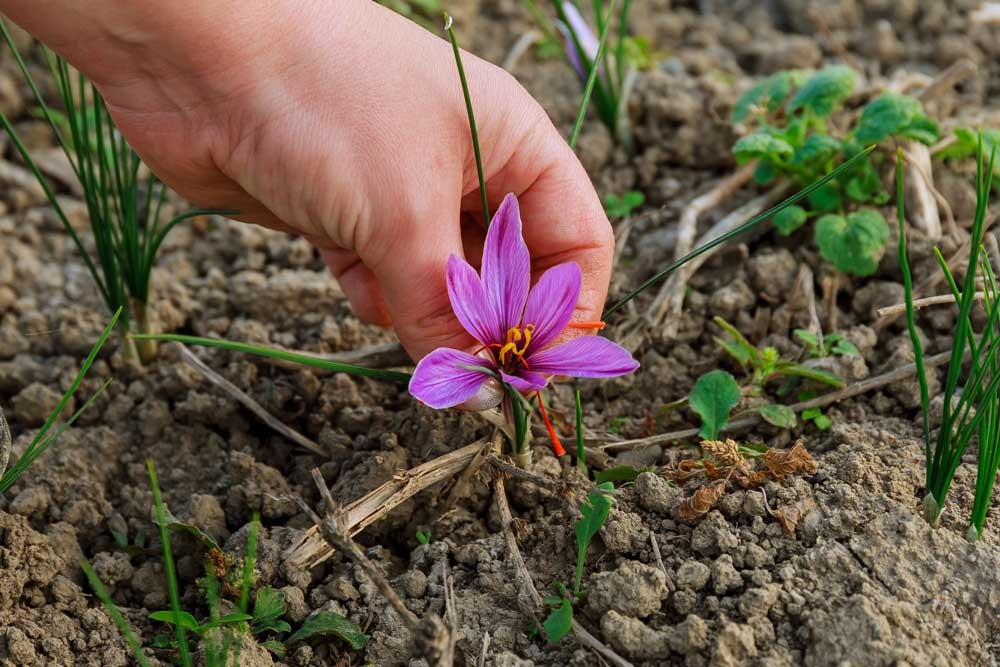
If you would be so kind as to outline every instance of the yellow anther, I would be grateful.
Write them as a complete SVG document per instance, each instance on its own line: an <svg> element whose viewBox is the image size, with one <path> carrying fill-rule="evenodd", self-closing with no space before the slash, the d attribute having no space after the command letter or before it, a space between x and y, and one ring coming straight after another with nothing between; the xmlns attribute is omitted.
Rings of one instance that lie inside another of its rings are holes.
<svg viewBox="0 0 1000 667"><path fill-rule="evenodd" d="M501 364L506 364L508 354L512 354L516 357L521 357L526 351L530 343L532 333L536 327L532 324L526 324L523 328L515 327L508 329L506 337L506 342L501 348L498 355ZM519 349L518 344L523 340L523 344Z"/></svg>

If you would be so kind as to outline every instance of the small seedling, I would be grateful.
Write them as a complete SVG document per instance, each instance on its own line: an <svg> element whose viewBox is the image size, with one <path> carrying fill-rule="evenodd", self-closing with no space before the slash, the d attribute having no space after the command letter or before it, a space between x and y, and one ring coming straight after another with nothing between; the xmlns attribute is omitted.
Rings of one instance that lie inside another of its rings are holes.
<svg viewBox="0 0 1000 667"><path fill-rule="evenodd" d="M551 644L556 644L571 631L573 620L573 600L565 585L557 580L553 585L559 595L546 597L544 602L550 609L550 613L542 625L546 637Z"/></svg>
<svg viewBox="0 0 1000 667"><path fill-rule="evenodd" d="M794 329L793 335L805 344L807 355L814 358L820 358L838 355L842 356L851 355L860 355L860 350L840 333L832 333L821 336L812 331L805 329Z"/></svg>
<svg viewBox="0 0 1000 667"><path fill-rule="evenodd" d="M419 543L423 545L429 544L432 536L430 531L425 532L425 531L418 530L416 533L416 538Z"/></svg>
<svg viewBox="0 0 1000 667"><path fill-rule="evenodd" d="M604 208L608 217L612 219L626 218L635 210L643 205L645 201L645 197L643 193L636 191L628 191L620 195L610 194L605 197L604 204Z"/></svg>
<svg viewBox="0 0 1000 667"><path fill-rule="evenodd" d="M852 92L858 75L851 68L837 65L814 72L792 70L776 73L757 83L738 100L732 112L731 122L754 128L733 146L733 154L741 165L756 161L755 180L764 185L780 180L804 186L829 172L838 157L855 153L862 146L896 138L933 144L939 137L938 125L925 114L918 99L887 92L866 105L854 124L842 133L831 120ZM882 186L877 160L868 156L809 196L803 205L788 207L773 219L780 234L789 235L815 217L815 239L823 257L841 271L862 277L874 273L885 250L889 226L879 211L858 206L886 204L890 196Z"/></svg>
<svg viewBox="0 0 1000 667"><path fill-rule="evenodd" d="M1000 288L986 251L982 246L986 225L989 197L996 164L997 143L993 143L988 164L984 164L984 137L978 139L976 185L977 204L970 235L970 253L962 285L958 284L941 253L936 250L936 255L957 306L957 318L953 335L951 356L944 388L941 426L936 440L931 439L929 393L922 347L915 321L912 280L906 249L902 154L897 157L897 217L899 228L899 260L904 282L907 322L914 354L921 396L926 463L924 517L934 527L938 526L954 475L973 438L978 436L978 464L975 494L967 537L970 541L980 540L1000 461ZM983 281L985 324L977 340L970 315L976 296L977 279ZM972 358L966 363L966 353Z"/></svg>
<svg viewBox="0 0 1000 667"><path fill-rule="evenodd" d="M975 158L979 153L978 147L980 134L982 138L984 154L990 154L995 146L1000 145L1000 130L994 129L983 129L979 131L966 127L960 127L953 130L953 141L945 145L933 154L938 158L944 160L958 160ZM1000 175L1000 163L995 167L994 175Z"/></svg>

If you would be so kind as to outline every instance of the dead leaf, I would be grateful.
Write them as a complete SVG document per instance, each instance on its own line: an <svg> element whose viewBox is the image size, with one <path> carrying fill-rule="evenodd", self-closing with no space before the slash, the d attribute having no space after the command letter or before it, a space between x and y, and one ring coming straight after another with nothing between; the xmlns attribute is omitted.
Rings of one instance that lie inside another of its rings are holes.
<svg viewBox="0 0 1000 667"><path fill-rule="evenodd" d="M745 460L739 450L739 444L730 438L724 441L718 441L706 440L701 442L701 447L705 452L713 457L722 467L734 467L741 468L745 466Z"/></svg>
<svg viewBox="0 0 1000 667"><path fill-rule="evenodd" d="M682 483L704 472L702 461L698 460L687 459L679 462L670 464L664 467L662 471L663 476L672 481Z"/></svg>
<svg viewBox="0 0 1000 667"><path fill-rule="evenodd" d="M816 507L816 503L812 497L808 497L799 500L791 504L775 510L772 514L780 523L782 527L784 535L789 538L794 537L795 531L799 521L807 515L810 511Z"/></svg>
<svg viewBox="0 0 1000 667"><path fill-rule="evenodd" d="M787 475L796 473L805 474L815 474L817 470L817 465L804 446L802 440L798 440L790 450L768 450L763 457L763 461L774 478L780 481Z"/></svg>
<svg viewBox="0 0 1000 667"><path fill-rule="evenodd" d="M692 496L681 503L677 514L683 519L689 521L696 520L708 512L719 498L725 494L725 480L718 480L710 484L699 487Z"/></svg>

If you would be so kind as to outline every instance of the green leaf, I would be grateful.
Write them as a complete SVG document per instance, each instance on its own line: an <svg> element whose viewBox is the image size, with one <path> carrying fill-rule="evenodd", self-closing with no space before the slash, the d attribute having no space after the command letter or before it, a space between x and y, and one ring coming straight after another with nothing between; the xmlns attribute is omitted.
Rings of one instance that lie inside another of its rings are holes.
<svg viewBox="0 0 1000 667"><path fill-rule="evenodd" d="M284 658L286 654L286 648L280 641L274 640L267 640L269 641L260 642L259 645L269 651L276 657L280 659Z"/></svg>
<svg viewBox="0 0 1000 667"><path fill-rule="evenodd" d="M795 427L797 422L795 413L790 406L778 404L768 404L761 407L756 410L764 420L773 425L783 428L790 428Z"/></svg>
<svg viewBox="0 0 1000 667"><path fill-rule="evenodd" d="M559 603L550 613L543 624L544 633L551 644L556 644L569 633L572 628L573 616L573 610L572 605L569 599L562 598Z"/></svg>
<svg viewBox="0 0 1000 667"><path fill-rule="evenodd" d="M938 123L931 118L921 114L913 119L907 126L900 130L899 135L928 145L935 143L940 137L940 129Z"/></svg>
<svg viewBox="0 0 1000 667"><path fill-rule="evenodd" d="M740 164L745 164L756 159L767 159L777 161L782 161L792 156L794 152L794 147L784 139L774 135L773 131L766 129L761 129L739 139L733 147L732 151L736 160Z"/></svg>
<svg viewBox="0 0 1000 667"><path fill-rule="evenodd" d="M859 168L858 172L849 179L845 187L845 194L855 202L864 203L882 198L883 194L887 195L882 187L882 183L877 172L870 162Z"/></svg>
<svg viewBox="0 0 1000 667"><path fill-rule="evenodd" d="M841 338L841 339L834 341L831 350L834 354L843 355L860 355L860 351L855 344L848 340Z"/></svg>
<svg viewBox="0 0 1000 667"><path fill-rule="evenodd" d="M912 97L893 93L885 93L865 106L860 117L854 134L857 141L868 144L881 142L889 137L897 134L906 127L918 116L923 116L923 110L919 101Z"/></svg>
<svg viewBox="0 0 1000 667"><path fill-rule="evenodd" d="M747 120L752 111L762 111L766 113L771 113L778 110L795 86L799 85L809 73L802 70L788 70L773 74L761 80L741 95L735 104L730 118L732 123L741 123Z"/></svg>
<svg viewBox="0 0 1000 667"><path fill-rule="evenodd" d="M199 625L195 618L189 613L184 611L179 611L175 618L175 612L171 610L153 611L149 616L150 620L157 621L173 625L179 621L181 627L194 632L198 631Z"/></svg>
<svg viewBox="0 0 1000 667"><path fill-rule="evenodd" d="M814 134L809 136L801 146L796 150L792 160L793 164L817 171L825 170L823 166L842 152L842 142L827 135Z"/></svg>
<svg viewBox="0 0 1000 667"><path fill-rule="evenodd" d="M831 183L817 189L809 195L807 200L811 209L816 213L823 213L836 210L842 205L842 197L838 187Z"/></svg>
<svg viewBox="0 0 1000 667"><path fill-rule="evenodd" d="M209 630L219 626L228 625L239 623L246 621L252 620L252 615L241 612L233 612L217 619L208 621L197 628L196 633L203 634Z"/></svg>
<svg viewBox="0 0 1000 667"><path fill-rule="evenodd" d="M600 471L595 474L595 481L598 485L606 483L633 482L641 472L633 467L626 465L620 465L609 469Z"/></svg>
<svg viewBox="0 0 1000 667"><path fill-rule="evenodd" d="M187 532L203 543L207 549L221 550L221 548L214 540L195 525L178 520L170 511L165 503L163 506L164 523L164 527L174 532ZM159 525L157 513L154 507L151 511L151 519L154 525Z"/></svg>
<svg viewBox="0 0 1000 667"><path fill-rule="evenodd" d="M715 340L720 347L742 365L745 365L754 360L754 355L751 354L741 345L737 341L716 337Z"/></svg>
<svg viewBox="0 0 1000 667"><path fill-rule="evenodd" d="M285 614L286 606L283 593L271 587L265 586L258 590L252 613L254 635L268 630L278 633L290 631L290 626L280 618Z"/></svg>
<svg viewBox="0 0 1000 667"><path fill-rule="evenodd" d="M732 375L723 370L715 370L701 376L696 382L689 396L689 403L692 410L700 416L702 424L698 435L703 439L714 440L728 422L731 411L741 398L740 387Z"/></svg>
<svg viewBox="0 0 1000 667"><path fill-rule="evenodd" d="M766 185L772 182L777 176L776 168L769 162L765 160L758 163L755 169L753 178L755 183L759 185Z"/></svg>
<svg viewBox="0 0 1000 667"><path fill-rule="evenodd" d="M776 214L773 219L774 225L781 235L787 236L806 223L807 219L807 212L801 206L792 205L783 209Z"/></svg>
<svg viewBox="0 0 1000 667"><path fill-rule="evenodd" d="M861 209L845 217L837 215L825 215L817 221L815 228L816 241L822 256L829 261L840 271L859 276L867 276L874 273L884 252L889 233L888 225L880 213L872 209Z"/></svg>
<svg viewBox="0 0 1000 667"><path fill-rule="evenodd" d="M811 348L819 349L820 345L820 339L818 335L806 329L799 329L794 329L793 334L802 341Z"/></svg>
<svg viewBox="0 0 1000 667"><path fill-rule="evenodd" d="M332 635L346 641L353 650L362 650L368 642L368 636L361 630L359 626L341 615L331 611L321 611L307 618L300 628L285 641L285 645L291 645L316 636Z"/></svg>
<svg viewBox="0 0 1000 667"><path fill-rule="evenodd" d="M812 368L792 362L782 362L776 366L776 372L783 376L799 377L827 384L839 389L845 386L843 380L835 374L824 370Z"/></svg>
<svg viewBox="0 0 1000 667"><path fill-rule="evenodd" d="M645 197L642 192L634 191L627 191L620 196L613 194L607 195L604 201L604 205L605 211L609 218L623 218L628 216L645 202Z"/></svg>
<svg viewBox="0 0 1000 667"><path fill-rule="evenodd" d="M574 586L574 592L578 595L581 589L583 566L587 550L591 541L607 520L613 501L610 493L614 488L612 482L604 482L597 485L598 490L590 492L580 507L581 518L574 524L578 550Z"/></svg>
<svg viewBox="0 0 1000 667"><path fill-rule="evenodd" d="M822 118L830 115L842 101L848 97L853 90L856 79L856 73L849 67L840 65L826 67L812 75L795 94L788 104L787 110L789 114L801 110Z"/></svg>

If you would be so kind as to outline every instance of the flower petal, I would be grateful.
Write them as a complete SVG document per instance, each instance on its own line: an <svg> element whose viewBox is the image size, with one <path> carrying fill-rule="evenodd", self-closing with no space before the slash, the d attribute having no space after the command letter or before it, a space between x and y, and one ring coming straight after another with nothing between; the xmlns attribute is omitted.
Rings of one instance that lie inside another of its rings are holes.
<svg viewBox="0 0 1000 667"><path fill-rule="evenodd" d="M501 328L497 314L487 299L486 291L476 271L466 261L452 254L448 260L446 271L446 281L451 304L457 318L464 328L481 344L504 343L506 330Z"/></svg>
<svg viewBox="0 0 1000 667"><path fill-rule="evenodd" d="M530 281L530 256L522 235L522 228L517 199L513 194L508 194L492 219L485 241L481 271L482 281L488 300L494 307L504 338L509 328L519 326L528 293Z"/></svg>
<svg viewBox="0 0 1000 667"><path fill-rule="evenodd" d="M605 338L597 336L582 336L543 351L529 355L527 360L533 372L556 375L567 375L575 377L611 377L629 373L637 369L639 365L627 350Z"/></svg>
<svg viewBox="0 0 1000 667"><path fill-rule="evenodd" d="M582 275L579 266L574 262L568 262L548 269L530 291L522 322L535 325L529 350L541 350L565 328L572 315L580 294Z"/></svg>
<svg viewBox="0 0 1000 667"><path fill-rule="evenodd" d="M593 62L598 52L600 43L598 38L591 29L573 2L565 1L562 4L569 27L576 36L587 62ZM581 64L580 70L584 70L583 78L586 78L585 65ZM575 44L572 49L575 51ZM572 45L572 39L570 38L570 42Z"/></svg>
<svg viewBox="0 0 1000 667"><path fill-rule="evenodd" d="M475 367L481 367L485 371L493 370L492 366L483 359L459 350L448 348L438 348L422 359L417 365L409 385L409 391L416 398L425 404L436 409L448 408L462 403L474 395L483 383L490 377L487 373L474 370Z"/></svg>
<svg viewBox="0 0 1000 667"><path fill-rule="evenodd" d="M501 372L502 379L519 391L524 392L528 392L538 390L544 388L547 383L547 379L539 374L522 369L514 375Z"/></svg>

